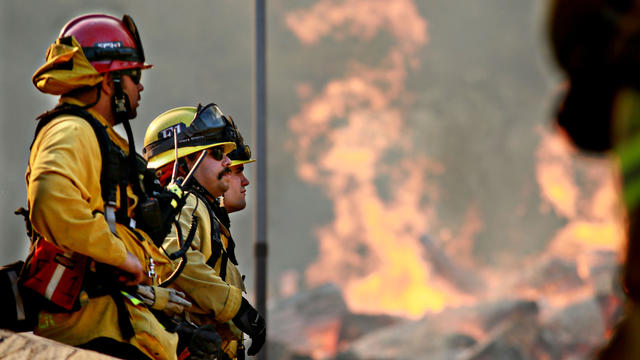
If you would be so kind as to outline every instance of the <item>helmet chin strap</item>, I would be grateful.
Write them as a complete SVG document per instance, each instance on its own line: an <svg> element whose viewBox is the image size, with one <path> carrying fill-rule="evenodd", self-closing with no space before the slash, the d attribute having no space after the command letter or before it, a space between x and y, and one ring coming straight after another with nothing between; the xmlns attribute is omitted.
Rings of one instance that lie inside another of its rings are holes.
<svg viewBox="0 0 640 360"><path fill-rule="evenodd" d="M112 72L112 76L114 87L114 93L112 97L112 109L114 113L115 119L115 124L123 123L123 126L129 119L129 114L131 109L130 105L130 101L127 95L124 91L122 85L122 75L116 72Z"/></svg>
<svg viewBox="0 0 640 360"><path fill-rule="evenodd" d="M138 178L138 171L133 133L130 125L129 116L131 108L129 98L122 88L122 81L121 74L116 72L112 72L114 88L114 93L112 97L112 109L114 113L115 121L115 125L122 123L126 132L129 151L128 157L130 178L132 186L136 188L140 187L140 182ZM142 189L133 189L137 191Z"/></svg>

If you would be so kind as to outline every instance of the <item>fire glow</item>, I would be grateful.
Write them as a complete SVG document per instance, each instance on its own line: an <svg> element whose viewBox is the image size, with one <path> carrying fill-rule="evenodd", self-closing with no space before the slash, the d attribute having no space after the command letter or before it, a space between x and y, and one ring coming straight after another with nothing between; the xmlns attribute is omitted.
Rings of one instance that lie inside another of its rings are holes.
<svg viewBox="0 0 640 360"><path fill-rule="evenodd" d="M594 253L601 250L619 252L624 244L624 212L620 199L619 180L614 176L615 170L611 163L603 159L582 159L560 134L540 131L541 141L536 152L537 162L536 173L543 200L557 213L565 217L568 223L558 231L549 244L545 256L572 259L577 262L578 273L585 281L591 277L590 270L593 266L592 262ZM576 180L580 174L583 184L578 187Z"/></svg>
<svg viewBox="0 0 640 360"><path fill-rule="evenodd" d="M403 109L411 95L405 86L410 72L420 66L416 53L428 43L427 23L411 0L319 0L308 9L292 11L286 18L287 25L304 46L312 46L325 37L340 41L353 36L365 42L384 32L394 39L379 65L373 66L351 60L342 76L328 81L320 91L307 84L300 85L298 92L303 101L300 112L290 119L289 126L294 135L298 176L304 181L322 187L333 204L335 221L315 230L319 246L319 259L307 269L306 280L310 286L331 282L340 286L351 311L363 313L384 313L414 318L449 307L470 304L492 294L509 294L502 277L513 270L480 268L474 261L472 251L474 237L483 227L482 214L470 203L465 224L457 231L439 227L437 215L440 192L433 179L446 170L444 165L417 152L405 123ZM622 245L624 233L619 199L611 166L603 161L582 165L577 156L558 135L540 130L540 142L536 155L536 177L543 202L540 211L553 212L568 221L550 242L545 252L531 257L527 262L535 262L543 257L575 260L580 278L589 280L594 253L601 250L618 251ZM427 234L438 234L437 246L475 276L484 288L463 290L437 274L422 239ZM560 304L575 300L592 290L589 285L573 292L552 294L549 303ZM523 290L523 297L536 298L537 293ZM578 187L576 178L585 179Z"/></svg>
<svg viewBox="0 0 640 360"><path fill-rule="evenodd" d="M408 95L405 84L409 67L418 65L414 53L427 43L426 21L419 16L412 1L370 1L354 0L343 2L319 1L310 10L293 12L287 18L287 23L303 44L311 45L322 37L342 38L347 35L369 39L382 31L389 31L396 41L381 64L375 68L355 63L343 78L332 80L304 106L301 112L290 120L290 127L296 136L298 175L306 181L323 186L334 205L335 222L317 230L320 257L307 271L307 280L310 285L333 282L341 286L351 309L361 312L383 312L418 318L427 310L438 311L448 304L455 303L458 297L434 285L429 264L423 260L424 251L419 240L422 234L427 233L434 214L433 202L437 200L437 191L426 176L444 171L442 165L419 155L409 155L414 147L406 135L401 103ZM382 179L389 182L388 196L383 197L376 182ZM312 145L322 141L324 151L318 153ZM384 156L392 152L399 152L399 161ZM310 89L304 87L303 92L309 93Z"/></svg>

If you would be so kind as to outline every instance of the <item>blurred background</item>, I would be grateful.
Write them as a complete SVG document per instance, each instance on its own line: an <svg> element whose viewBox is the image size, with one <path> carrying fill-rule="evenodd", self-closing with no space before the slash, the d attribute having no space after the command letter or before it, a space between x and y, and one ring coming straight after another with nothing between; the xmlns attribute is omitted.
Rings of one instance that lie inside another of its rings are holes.
<svg viewBox="0 0 640 360"><path fill-rule="evenodd" d="M526 0L484 0L469 2L442 0L267 0L267 78L268 160L268 184L269 298L272 358L416 358L416 351L429 358L457 356L497 358L490 351L517 352L521 358L582 358L606 339L620 307L616 276L623 241L623 227L614 164L606 159L581 157L550 127L563 77L555 70L545 38L545 2ZM0 167L1 234L0 255L3 264L25 258L28 246L23 221L11 212L25 203L24 172L37 116L55 104L55 97L39 93L31 83L31 75L44 61L45 52L67 20L86 12L129 13L138 25L148 62L156 66L142 75L143 91L138 116L132 123L137 148L140 152L146 127L155 116L172 107L215 102L235 120L249 145L255 144L252 126L254 81L254 2L217 0L140 0L134 1L8 0L0 2L1 41L0 64L2 125ZM248 209L230 216L241 271L246 274L249 296L253 296L253 233L254 187L248 187ZM515 342L500 336L509 333L534 334ZM527 331L503 324L523 324L522 315L531 321ZM250 164L245 171L252 182L256 171Z"/></svg>

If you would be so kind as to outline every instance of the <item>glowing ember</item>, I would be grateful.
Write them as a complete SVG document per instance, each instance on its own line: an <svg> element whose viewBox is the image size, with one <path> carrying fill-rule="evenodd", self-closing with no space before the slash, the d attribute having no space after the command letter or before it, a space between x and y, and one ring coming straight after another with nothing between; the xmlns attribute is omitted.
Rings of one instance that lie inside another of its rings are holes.
<svg viewBox="0 0 640 360"><path fill-rule="evenodd" d="M337 352L338 344L338 338L341 322L336 320L335 320L308 330L306 335L312 349L312 356L317 359L327 358L329 356L333 356Z"/></svg>

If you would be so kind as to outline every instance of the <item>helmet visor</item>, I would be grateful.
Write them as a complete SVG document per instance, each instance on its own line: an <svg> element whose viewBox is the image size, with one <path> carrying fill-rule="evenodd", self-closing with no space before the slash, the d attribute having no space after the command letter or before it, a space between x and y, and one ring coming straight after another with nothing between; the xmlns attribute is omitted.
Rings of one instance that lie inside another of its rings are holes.
<svg viewBox="0 0 640 360"><path fill-rule="evenodd" d="M184 136L190 137L214 135L219 136L220 141L223 139L223 135L222 131L226 124L224 115L216 104L211 103L204 106L204 107L199 104L193 120L189 126L185 128L183 132Z"/></svg>

